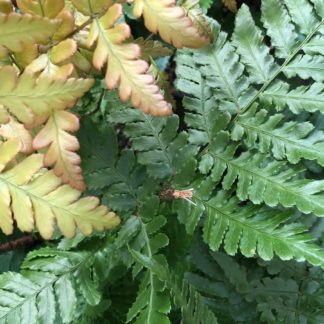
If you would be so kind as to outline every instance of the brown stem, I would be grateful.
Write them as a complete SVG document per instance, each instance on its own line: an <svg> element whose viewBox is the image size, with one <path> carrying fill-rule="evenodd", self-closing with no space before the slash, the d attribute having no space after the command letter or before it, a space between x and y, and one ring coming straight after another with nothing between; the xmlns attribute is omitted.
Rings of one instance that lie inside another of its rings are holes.
<svg viewBox="0 0 324 324"><path fill-rule="evenodd" d="M1 253L18 249L19 248L32 245L37 241L37 240L38 239L31 234L26 236L1 244L0 245L0 253Z"/></svg>

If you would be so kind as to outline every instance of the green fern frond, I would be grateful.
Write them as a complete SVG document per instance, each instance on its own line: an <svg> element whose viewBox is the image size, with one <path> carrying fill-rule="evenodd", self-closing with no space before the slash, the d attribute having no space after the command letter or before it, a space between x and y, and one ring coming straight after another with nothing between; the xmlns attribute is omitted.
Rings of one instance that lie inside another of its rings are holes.
<svg viewBox="0 0 324 324"><path fill-rule="evenodd" d="M237 50L241 57L241 61L246 65L246 68L249 73L249 78L252 83L262 84L271 79L272 76L277 72L279 68L270 54L270 49L264 44L263 40L264 36L259 28L257 27L247 6L243 5L239 11L236 18L234 34L233 35L233 44L236 46Z"/></svg>
<svg viewBox="0 0 324 324"><path fill-rule="evenodd" d="M60 317L63 323L68 323L72 321L75 316L77 301L81 294L86 302L92 305L97 304L101 298L97 283L92 280L90 275L92 259L90 253L80 252L67 252L48 248L45 248L29 253L22 266L22 274L12 273L5 273L0 276L0 286L1 294L0 307L0 323L54 323L56 317Z"/></svg>
<svg viewBox="0 0 324 324"><path fill-rule="evenodd" d="M184 102L185 108L191 111L193 105L203 113L204 103L207 100L206 106L213 103L213 99L219 106L220 110L227 111L234 114L244 107L256 91L251 87L247 78L243 75L244 67L240 61L235 48L231 43L227 41L227 34L224 32L220 32L220 27L215 23L213 27L215 42L207 47L198 51L192 52L178 51L177 60L177 87L184 92L195 98L193 103L190 97L185 97ZM209 93L213 93L215 97L211 99ZM204 116L205 122L208 121L208 116ZM204 122L199 124L201 128Z"/></svg>
<svg viewBox="0 0 324 324"><path fill-rule="evenodd" d="M293 258L297 260L306 260L315 265L324 266L324 254L320 247L315 245L310 241L314 240L306 233L306 228L302 225L297 223L282 225L293 215L288 211L283 212L277 209L271 209L251 204L247 204L244 206L239 206L239 200L223 191L220 191L210 199L206 199L206 192L210 193L211 184L209 180L204 183L193 184L197 189L192 198L194 204L190 204L183 200L175 202L174 208L178 213L180 221L186 225L191 224L186 228L192 231L201 218L203 217L204 221L203 226L203 236L204 240L210 247L214 251L219 249L222 243L226 252L230 255L235 255L239 250L245 257L252 257L256 254L265 260L271 260L275 254L285 261Z"/></svg>
<svg viewBox="0 0 324 324"><path fill-rule="evenodd" d="M208 323L216 324L219 322L213 312L205 305L201 296L192 286L190 286L186 280L182 280L172 272L168 268L162 258L150 258L140 252L132 251L133 257L151 272L155 274L167 287L170 291L176 305L181 308L182 319L181 323L186 324L210 324Z"/></svg>
<svg viewBox="0 0 324 324"><path fill-rule="evenodd" d="M324 74L320 46L322 24L315 12L320 16L324 9L318 1L314 1L315 9L308 0L290 1L271 0L262 2L262 12L261 21L266 29L257 26L247 6L243 5L236 16L235 27L231 40L214 23L214 43L197 51L183 51L178 54L177 87L187 95L184 100L186 110L185 119L189 126L190 134L199 134L202 140L194 142L201 146L199 170L204 176L210 177L204 190L199 181L193 184L194 191L203 191L203 199L193 199L194 205L184 201L177 201L180 221L186 225L188 233L192 233L203 216L204 239L216 250L224 240L225 250L230 254L235 254L239 246L245 248L241 228L228 221L227 217L236 212L250 222L257 224L273 233L275 237L267 239L261 244L254 243L242 253L251 257L260 247L259 256L272 259L278 234L280 238L291 237L293 246L301 239L305 245L303 253L288 247L289 253L285 256L284 248L278 248L278 255L284 259L297 257L301 254L313 264L322 264L322 255L318 247L306 244L310 238L302 235L307 230L297 225L282 225L290 219L291 214L276 210L279 219L272 221L270 209L253 206L264 203L270 207L281 206L288 208L296 206L303 213L324 216L323 193L323 181L306 178L306 171L298 162L303 159L316 160L319 164L323 163L322 150L323 134L307 121L298 122L285 111L281 114L273 114L275 109L281 111L288 107L293 113L322 111L323 88L321 82ZM231 191L225 198L221 193L215 194L211 181L222 184L223 189ZM221 199L232 201L234 209L223 203ZM205 206L207 201L219 204L217 212L215 204ZM245 205L237 210L239 202L233 194ZM270 36L270 43L264 40L266 35ZM210 105L209 109L204 109L206 101ZM239 145L237 141L243 141L244 145ZM318 258L312 258L314 251ZM203 92L199 87L203 83ZM207 124L211 120L212 128ZM195 116L199 122L195 123Z"/></svg>
<svg viewBox="0 0 324 324"><path fill-rule="evenodd" d="M186 281L188 280L179 280L175 275L171 273L169 284L173 296L176 304L181 308L182 318L182 324L217 324L218 321L215 315L208 307L204 302L202 297L195 288Z"/></svg>
<svg viewBox="0 0 324 324"><path fill-rule="evenodd" d="M183 103L187 111L185 115L185 121L188 128L189 138L189 142L198 145L205 145L211 142L215 135L215 131L217 116L217 110L216 103L211 90L207 85L204 77L200 71L196 69L195 63L190 53L183 52L177 55L177 73L179 77L176 84L178 89L189 95L184 98Z"/></svg>
<svg viewBox="0 0 324 324"><path fill-rule="evenodd" d="M128 312L127 317L127 322L132 322L136 317L136 322L141 323L171 323L167 315L171 309L171 304L168 292L163 281L161 281L149 268L145 273L140 285L136 300ZM165 225L166 221L165 217L161 216L155 216L151 221L144 223L141 218L139 220L141 227L138 235L130 245L129 251L136 260L139 261L137 256L142 254L149 260L157 260L163 265L165 261L163 257L157 254L159 250L167 245L169 241L167 236L159 231ZM143 269L143 264L141 262L137 262L132 270L135 276Z"/></svg>
<svg viewBox="0 0 324 324"><path fill-rule="evenodd" d="M229 190L237 179L237 189L236 193L239 199L243 201L248 199L257 204L264 202L271 207L281 205L285 207L290 207L295 206L302 212L307 214L312 212L318 216L324 216L323 192L324 188L324 182L321 180L313 180L305 179L303 175L304 169L299 166L290 166L288 169L285 162L273 160L266 155L251 151L242 153L238 158L233 157L237 148L233 145L228 147L222 152L210 152L209 154L214 160L214 166L212 170L212 176L215 181L219 181L226 170L227 172L222 181L222 185L225 190Z"/></svg>
<svg viewBox="0 0 324 324"><path fill-rule="evenodd" d="M318 111L322 113L324 112L324 96L323 91L324 89L323 84L318 82L314 83L310 86L300 86L296 88L291 90L289 84L280 81L271 85L264 93L260 95L260 102L268 107L272 104L274 104L277 111L281 111L288 107L294 114L298 114L304 111L311 112Z"/></svg>
<svg viewBox="0 0 324 324"><path fill-rule="evenodd" d="M203 244L198 236L193 246L191 256L197 271L186 274L188 281L203 295L203 299L215 312L219 317L228 322L249 322L286 323L308 321L316 323L323 320L324 312L321 306L323 289L322 282L324 273L322 269L293 261L285 262L278 259L268 262L251 263L248 265L221 252L210 252L208 248Z"/></svg>
<svg viewBox="0 0 324 324"><path fill-rule="evenodd" d="M282 58L286 58L292 51L296 45L297 41L297 34L295 30L295 27L291 21L287 10L285 6L282 2L275 0L262 1L262 20L268 34L271 38L272 43L275 47L275 53L277 57Z"/></svg>
<svg viewBox="0 0 324 324"><path fill-rule="evenodd" d="M119 151L116 134L112 127L105 126L100 129L93 123L84 123L80 137L81 146L82 148L81 155L83 159L83 167L85 174L85 180L90 190L94 190L103 195L103 201L108 203L112 209L120 211L130 210L135 208L137 203L138 190L145 185L148 191L154 191L154 183L148 179L144 167L137 165L135 156L133 150L127 150ZM87 136L90 132L92 136Z"/></svg>
<svg viewBox="0 0 324 324"><path fill-rule="evenodd" d="M154 118L131 108L111 111L108 118L111 123L116 124L122 123L125 124L124 133L131 141L132 148L138 153L138 163L146 166L149 176L159 179L169 178L172 177L175 182L188 182L196 167L196 162L194 158L197 151L196 147L188 143L187 134L183 132L178 135L179 119L176 115L166 118Z"/></svg>
<svg viewBox="0 0 324 324"><path fill-rule="evenodd" d="M240 116L236 122L231 136L234 141L240 141L246 134L245 143L249 148L253 148L256 144L260 153L272 153L275 158L281 160L286 159L291 163L296 164L303 158L309 160L316 160L320 165L324 166L324 133L315 129L315 126L308 122L299 123L295 121L284 122L285 118L284 114L276 114L269 117L267 111L263 109L258 111L254 105L250 110Z"/></svg>

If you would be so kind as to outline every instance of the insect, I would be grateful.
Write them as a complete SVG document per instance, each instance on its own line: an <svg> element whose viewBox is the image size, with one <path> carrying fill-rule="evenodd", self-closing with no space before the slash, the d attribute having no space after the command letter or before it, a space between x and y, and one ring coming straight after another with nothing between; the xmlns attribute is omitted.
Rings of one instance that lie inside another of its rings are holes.
<svg viewBox="0 0 324 324"><path fill-rule="evenodd" d="M189 189L180 190L174 189L168 189L162 192L161 194L162 198L167 199L165 200L179 199L183 199L196 206L198 205L191 200L191 199L193 196L193 188L191 188Z"/></svg>

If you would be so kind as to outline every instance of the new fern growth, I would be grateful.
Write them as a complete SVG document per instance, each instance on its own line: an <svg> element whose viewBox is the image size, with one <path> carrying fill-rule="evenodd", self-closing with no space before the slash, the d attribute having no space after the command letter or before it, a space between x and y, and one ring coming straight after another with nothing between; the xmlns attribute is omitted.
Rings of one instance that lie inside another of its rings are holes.
<svg viewBox="0 0 324 324"><path fill-rule="evenodd" d="M181 323L320 323L324 321L323 301L324 165L323 147L324 73L324 6L321 0L262 0L260 9L250 8L235 1L161 0L58 0L19 0L13 5L11 1L0 0L0 229L8 236L17 229L47 240L28 253L21 264L0 275L0 323ZM233 29L203 14L209 9L214 12L224 3L232 12L224 10L230 19L235 19ZM0 264L9 256L3 253L0 257Z"/></svg>

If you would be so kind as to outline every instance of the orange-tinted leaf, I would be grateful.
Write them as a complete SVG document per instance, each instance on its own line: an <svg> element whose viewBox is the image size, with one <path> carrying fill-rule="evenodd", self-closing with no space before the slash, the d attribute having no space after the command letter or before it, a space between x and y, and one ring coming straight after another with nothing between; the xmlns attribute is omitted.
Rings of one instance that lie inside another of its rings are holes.
<svg viewBox="0 0 324 324"><path fill-rule="evenodd" d="M1 105L0 106L0 124L4 124L8 122L9 122L10 118L10 117L6 109Z"/></svg>
<svg viewBox="0 0 324 324"><path fill-rule="evenodd" d="M107 9L113 4L113 0L72 0L72 2L76 9L86 16L90 16L92 14L97 13L103 10Z"/></svg>
<svg viewBox="0 0 324 324"><path fill-rule="evenodd" d="M74 67L72 66L74 65L69 63L61 66L56 65L52 63L48 54L43 54L39 56L39 57L26 67L25 72L32 73L30 74L35 74L35 73L40 77L49 77L55 79L66 79L72 74Z"/></svg>
<svg viewBox="0 0 324 324"><path fill-rule="evenodd" d="M14 54L15 60L18 63L19 67L25 68L23 67L25 67L37 58L39 54L38 50L38 46L35 44L29 43L27 43L23 45L23 50Z"/></svg>
<svg viewBox="0 0 324 324"><path fill-rule="evenodd" d="M77 46L76 42L72 39L66 39L55 46L51 49L50 54L50 58L52 62L52 63L57 64L67 59L73 55L76 51L77 50Z"/></svg>
<svg viewBox="0 0 324 324"><path fill-rule="evenodd" d="M33 151L32 144L32 138L29 132L29 131L26 130L24 126L12 118L10 118L9 122L5 124L1 124L0 127L0 136L7 139L15 139L19 141L20 143L20 148L21 152L28 154L32 152Z"/></svg>
<svg viewBox="0 0 324 324"><path fill-rule="evenodd" d="M12 13L8 15L0 14L0 45L5 47L12 51L19 51L23 50L23 43L46 43L50 37L55 31L61 22L57 20L49 20L48 18L44 18L28 15L23 15Z"/></svg>
<svg viewBox="0 0 324 324"><path fill-rule="evenodd" d="M181 7L176 5L176 0L134 0L134 10L133 12L135 17L139 17L143 15L146 28L155 33L159 32L162 39L178 48L186 47L193 48L199 48L208 44L210 40L209 35L202 34L201 32L193 22L186 14L185 10Z"/></svg>
<svg viewBox="0 0 324 324"><path fill-rule="evenodd" d="M22 231L31 231L36 227L44 239L49 239L53 236L55 227L54 226L56 220L58 227L65 236L70 238L74 236L76 228L79 228L82 233L86 235L90 235L93 229L100 231L117 226L120 221L118 217L106 207L99 204L99 200L94 197L90 197L80 198L81 192L66 185L62 185L61 180L51 171L43 170L43 158L42 154L33 154L11 168L8 163L13 160L20 150L20 143L14 140L10 140L0 145L0 228L7 235L12 234L13 230L13 220L15 220L18 228Z"/></svg>
<svg viewBox="0 0 324 324"><path fill-rule="evenodd" d="M222 0L224 4L228 9L234 13L238 12L237 11L237 1L235 0Z"/></svg>
<svg viewBox="0 0 324 324"><path fill-rule="evenodd" d="M108 88L111 89L119 87L119 95L122 100L127 100L131 98L133 106L138 107L145 112L160 116L171 114L171 108L164 98L155 82L154 77L147 73L149 67L146 61L140 60L141 51L139 46L135 44L124 44L122 43L130 37L130 29L128 25L124 23L114 25L122 13L122 6L119 4L114 4L101 19L97 19L92 23L88 40L89 47L98 39L97 45L93 57L93 64L100 70L107 61L107 69L105 81Z"/></svg>
<svg viewBox="0 0 324 324"><path fill-rule="evenodd" d="M56 18L60 20L61 21L61 25L59 27L55 32L52 38L54 39L52 40L61 40L68 36L74 29L75 25L75 20L73 15L69 11L65 10L63 10Z"/></svg>
<svg viewBox="0 0 324 324"><path fill-rule="evenodd" d="M45 17L54 18L63 10L65 4L65 0L17 0L18 7L19 7L22 12L27 13L34 15L45 16Z"/></svg>
<svg viewBox="0 0 324 324"><path fill-rule="evenodd" d="M9 14L9 13L13 12L13 8L12 1L10 0L0 0L0 12L5 14Z"/></svg>
<svg viewBox="0 0 324 324"><path fill-rule="evenodd" d="M87 79L74 79L72 78L67 80L63 79L56 80L49 77L43 77L39 79L34 75L28 73L24 73L19 77L15 69L11 66L5 66L0 69L0 80L4 80L0 84L0 103L7 108L20 121L27 124L32 123L35 115L47 114L52 110L60 110L71 107L75 104L76 100L89 90L93 83L93 80Z"/></svg>
<svg viewBox="0 0 324 324"><path fill-rule="evenodd" d="M53 111L45 126L34 139L33 145L36 150L49 147L45 155L44 160L45 167L54 165L54 171L57 176L61 177L64 182L69 184L73 187L83 191L85 190L85 186L81 172L80 163L80 157L75 153L79 148L79 143L76 137L70 134L70 132L76 132L79 128L79 119L73 114L66 111Z"/></svg>

